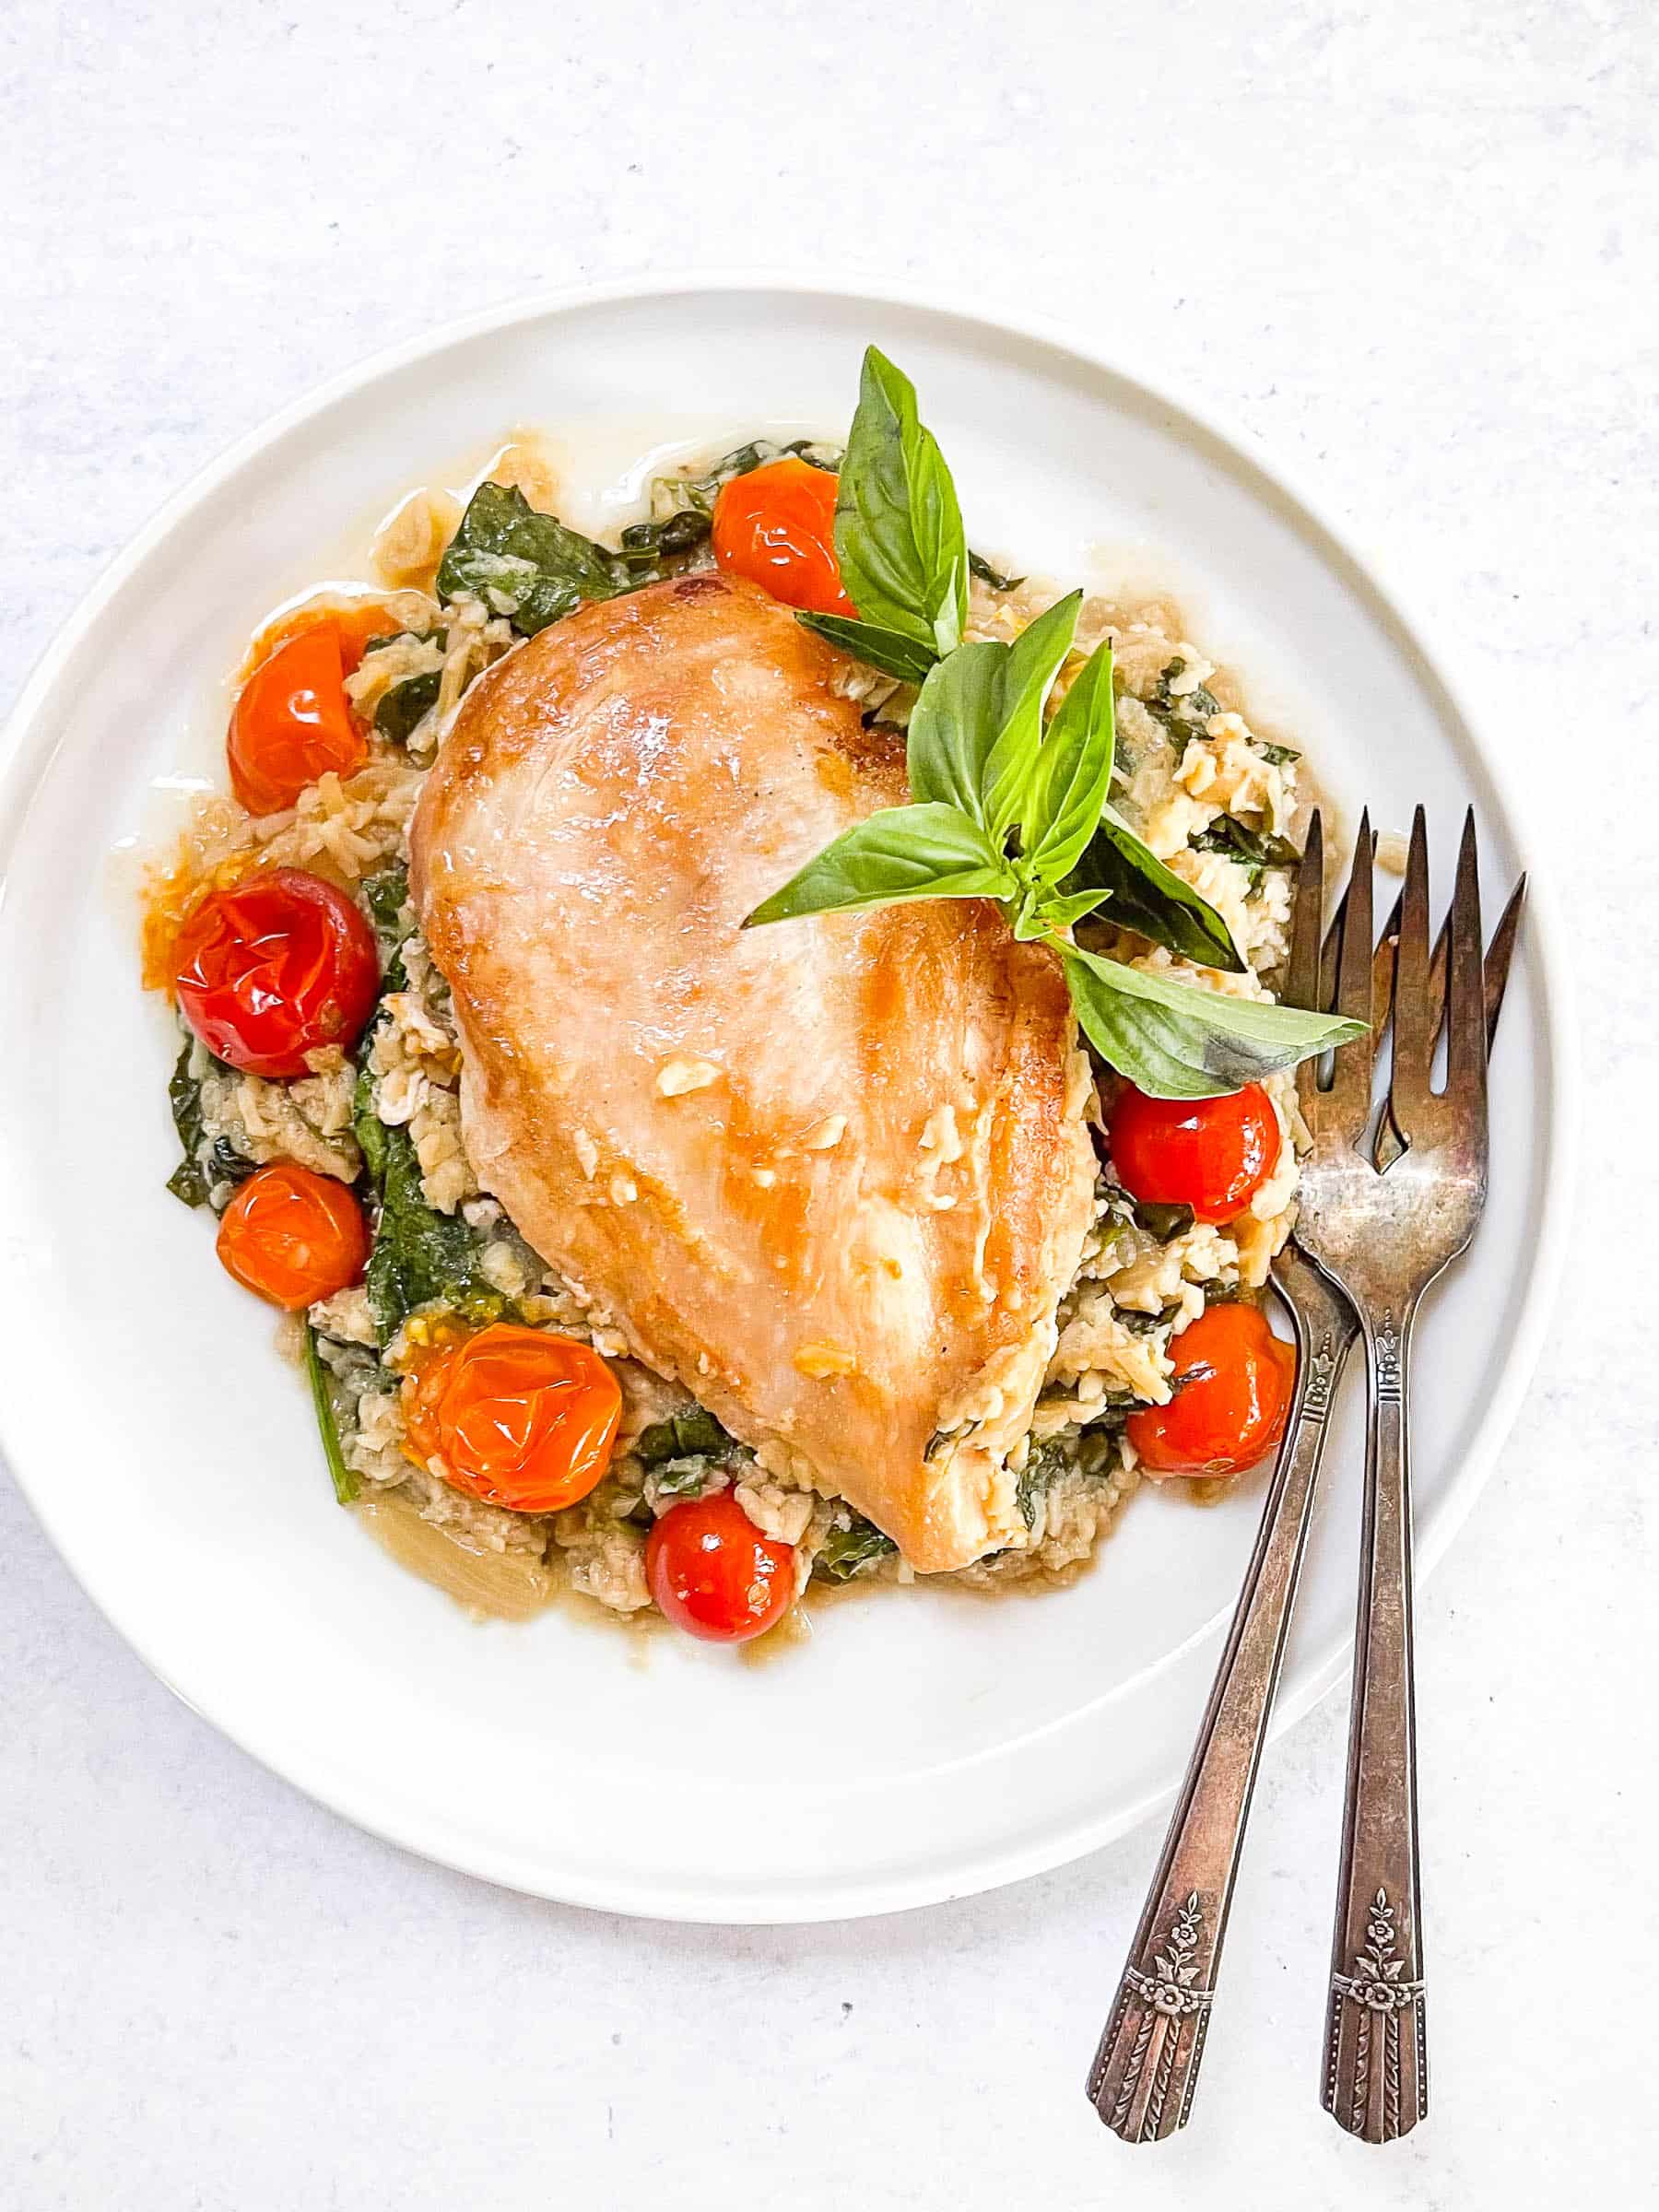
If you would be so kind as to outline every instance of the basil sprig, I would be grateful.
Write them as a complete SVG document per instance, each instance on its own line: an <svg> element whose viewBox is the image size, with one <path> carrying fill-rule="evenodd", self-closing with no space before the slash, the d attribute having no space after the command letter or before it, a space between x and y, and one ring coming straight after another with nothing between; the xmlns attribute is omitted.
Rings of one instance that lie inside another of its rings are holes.
<svg viewBox="0 0 1659 2212"><path fill-rule="evenodd" d="M933 433L921 424L913 384L873 345L865 352L859 400L840 474L834 539L841 580L859 618L809 613L800 618L807 626L885 673L919 684L934 664L959 645L967 621L969 554L954 482Z"/></svg>
<svg viewBox="0 0 1659 2212"><path fill-rule="evenodd" d="M1182 1098L1219 1095L1360 1035L1365 1025L1199 987L1113 960L1072 943L1072 925L1094 910L1204 966L1248 972L1223 917L1158 858L1108 804L1115 747L1112 649L1103 643L1074 675L1052 717L1044 708L1072 650L1082 594L1073 593L1038 616L1014 641L962 641L969 562L959 502L936 442L920 423L911 383L872 347L841 475L836 518L837 559L859 619L803 615L807 625L875 665L920 684L906 737L912 805L883 810L844 831L747 918L745 927L926 898L988 898L999 903L1018 940L1049 942L1061 959L1080 1026L1101 1058L1150 1095Z"/></svg>

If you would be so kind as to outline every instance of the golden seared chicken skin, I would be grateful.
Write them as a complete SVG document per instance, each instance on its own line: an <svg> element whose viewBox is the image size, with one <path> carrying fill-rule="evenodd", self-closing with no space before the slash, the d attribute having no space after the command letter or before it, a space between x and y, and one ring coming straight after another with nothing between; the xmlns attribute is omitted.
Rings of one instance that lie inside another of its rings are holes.
<svg viewBox="0 0 1659 2212"><path fill-rule="evenodd" d="M463 1132L479 1176L535 1246L653 1369L677 1380L763 1458L858 1506L920 1571L951 1570L1024 1535L1008 1455L1027 1433L1090 1215L1095 1165L1084 1115L1089 1086L1061 971L1048 952L1015 943L995 910L978 901L924 902L741 929L747 914L850 823L907 797L902 739L864 724L835 680L847 665L771 601L712 574L673 580L581 609L515 650L470 690L422 795L412 834L414 895L433 958L451 986L463 1045Z"/></svg>

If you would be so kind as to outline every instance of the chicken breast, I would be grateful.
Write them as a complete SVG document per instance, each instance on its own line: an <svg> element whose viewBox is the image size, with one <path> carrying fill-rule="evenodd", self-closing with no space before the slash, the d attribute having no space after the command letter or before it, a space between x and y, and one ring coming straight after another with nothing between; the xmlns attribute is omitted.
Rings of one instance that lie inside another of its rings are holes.
<svg viewBox="0 0 1659 2212"><path fill-rule="evenodd" d="M1062 973L1050 953L1014 942L996 910L981 901L938 901L739 929L743 917L843 828L908 796L901 739L864 726L833 679L847 665L769 600L701 574L583 607L517 649L473 687L427 783L413 828L413 890L433 957L451 986L464 1047L462 1127L478 1175L526 1237L649 1366L677 1380L769 1464L853 1502L923 1571L951 1570L1025 1535L1007 1454L1027 1433L1090 1213L1095 1161L1083 1117L1089 1085Z"/></svg>

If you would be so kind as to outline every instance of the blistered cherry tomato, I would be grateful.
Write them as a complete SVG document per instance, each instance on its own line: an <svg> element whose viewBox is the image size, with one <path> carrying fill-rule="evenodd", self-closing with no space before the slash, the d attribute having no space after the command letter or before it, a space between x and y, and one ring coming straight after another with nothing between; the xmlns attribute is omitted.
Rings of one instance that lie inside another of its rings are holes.
<svg viewBox="0 0 1659 2212"><path fill-rule="evenodd" d="M1147 1473L1224 1476L1253 1466L1277 1447L1282 1436L1295 1369L1294 1347L1276 1336L1257 1307L1224 1302L1210 1306L1171 1344L1173 1395L1167 1406L1144 1407L1130 1416L1124 1430Z"/></svg>
<svg viewBox="0 0 1659 2212"><path fill-rule="evenodd" d="M717 495L712 516L712 548L719 568L758 585L774 598L797 608L852 617L855 611L843 588L834 548L834 514L839 477L790 455L727 481Z"/></svg>
<svg viewBox="0 0 1659 2212"><path fill-rule="evenodd" d="M1126 1085L1111 1109L1107 1130L1110 1156L1121 1184L1137 1200L1163 1204L1186 1204L1200 1222L1221 1223L1237 1217L1273 1173L1280 1156L1281 1132L1271 1100L1259 1084L1249 1083L1236 1094L1194 1100L1159 1099Z"/></svg>
<svg viewBox="0 0 1659 2212"><path fill-rule="evenodd" d="M654 1523L646 1545L646 1574L651 1594L661 1613L688 1634L708 1641L737 1642L756 1637L772 1626L787 1609L795 1590L795 1554L794 1546L767 1536L751 1522L730 1489L676 1505Z"/></svg>
<svg viewBox="0 0 1659 2212"><path fill-rule="evenodd" d="M402 1397L410 1453L455 1487L488 1503L524 1512L556 1512L585 1497L599 1482L609 1463L621 1409L621 1394L614 1373L590 1345L550 1332L502 1322L438 1347L420 1360L405 1380Z"/></svg>
<svg viewBox="0 0 1659 2212"><path fill-rule="evenodd" d="M281 645L309 631L323 629L332 631L339 642L343 674L349 677L360 665L368 642L376 637L394 636L405 627L383 603L371 599L312 602L292 609L272 621L258 635L249 655L249 665L255 667L269 658Z"/></svg>
<svg viewBox="0 0 1659 2212"><path fill-rule="evenodd" d="M369 757L365 729L352 715L344 688L345 665L339 629L321 622L288 639L255 668L240 691L230 720L226 749L231 782L237 799L253 815L272 814L294 806L302 791L329 771L349 776Z"/></svg>
<svg viewBox="0 0 1659 2212"><path fill-rule="evenodd" d="M306 1074L308 1052L329 1045L351 1048L369 1018L379 990L379 961L373 932L357 906L339 889L306 870L280 868L245 877L226 888L209 892L189 914L177 935L173 956L173 981L182 1012L210 1051L241 1071L279 1079Z"/></svg>
<svg viewBox="0 0 1659 2212"><path fill-rule="evenodd" d="M359 1280L369 1253L369 1237L361 1207L349 1189L335 1180L287 1161L259 1169L240 1186L221 1217L216 1247L224 1267L251 1291L287 1311L298 1311Z"/></svg>

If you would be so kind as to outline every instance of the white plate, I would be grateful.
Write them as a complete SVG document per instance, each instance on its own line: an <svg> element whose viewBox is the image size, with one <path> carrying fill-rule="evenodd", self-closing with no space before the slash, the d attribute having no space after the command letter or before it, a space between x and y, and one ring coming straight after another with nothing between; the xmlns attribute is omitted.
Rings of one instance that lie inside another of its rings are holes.
<svg viewBox="0 0 1659 2212"><path fill-rule="evenodd" d="M1260 1482L1206 1511L1171 1490L1138 1497L1094 1571L1064 1592L992 1604L924 1588L830 1608L809 1646L763 1668L667 1635L638 1642L559 1609L526 1627L480 1626L392 1564L331 1498L301 1382L273 1355L268 1314L229 1285L215 1261L209 1222L167 1195L169 1025L136 986L128 851L157 830L159 783L218 773L224 677L251 626L421 476L528 421L575 436L575 454L623 456L694 426L843 425L869 339L909 370L954 467L977 545L1069 581L1108 566L1182 589L1195 638L1245 670L1256 700L1305 742L1324 785L1400 828L1419 797L1447 834L1471 797L1480 817L1490 898L1523 864L1511 797L1416 629L1300 496L1189 408L1053 335L886 296L712 282L611 290L498 312L359 370L244 441L175 501L100 583L29 684L11 727L0 794L0 1032L12 1041L0 1102L0 1418L13 1469L85 1589L164 1681L255 1756L345 1815L413 1850L533 1893L632 1912L743 1923L865 1914L969 1892L1059 1864L1128 1828L1178 1779L1260 1505ZM1493 1460L1536 1351L1562 1232L1571 1116L1559 962L1543 900L1534 900L1496 1059L1491 1208L1474 1253L1441 1297L1421 1348L1417 1403L1420 1558L1434 1562ZM1355 1541L1352 1418L1338 1437L1339 1475L1315 1535L1277 1721L1302 1712L1338 1671L1350 1620Z"/></svg>

